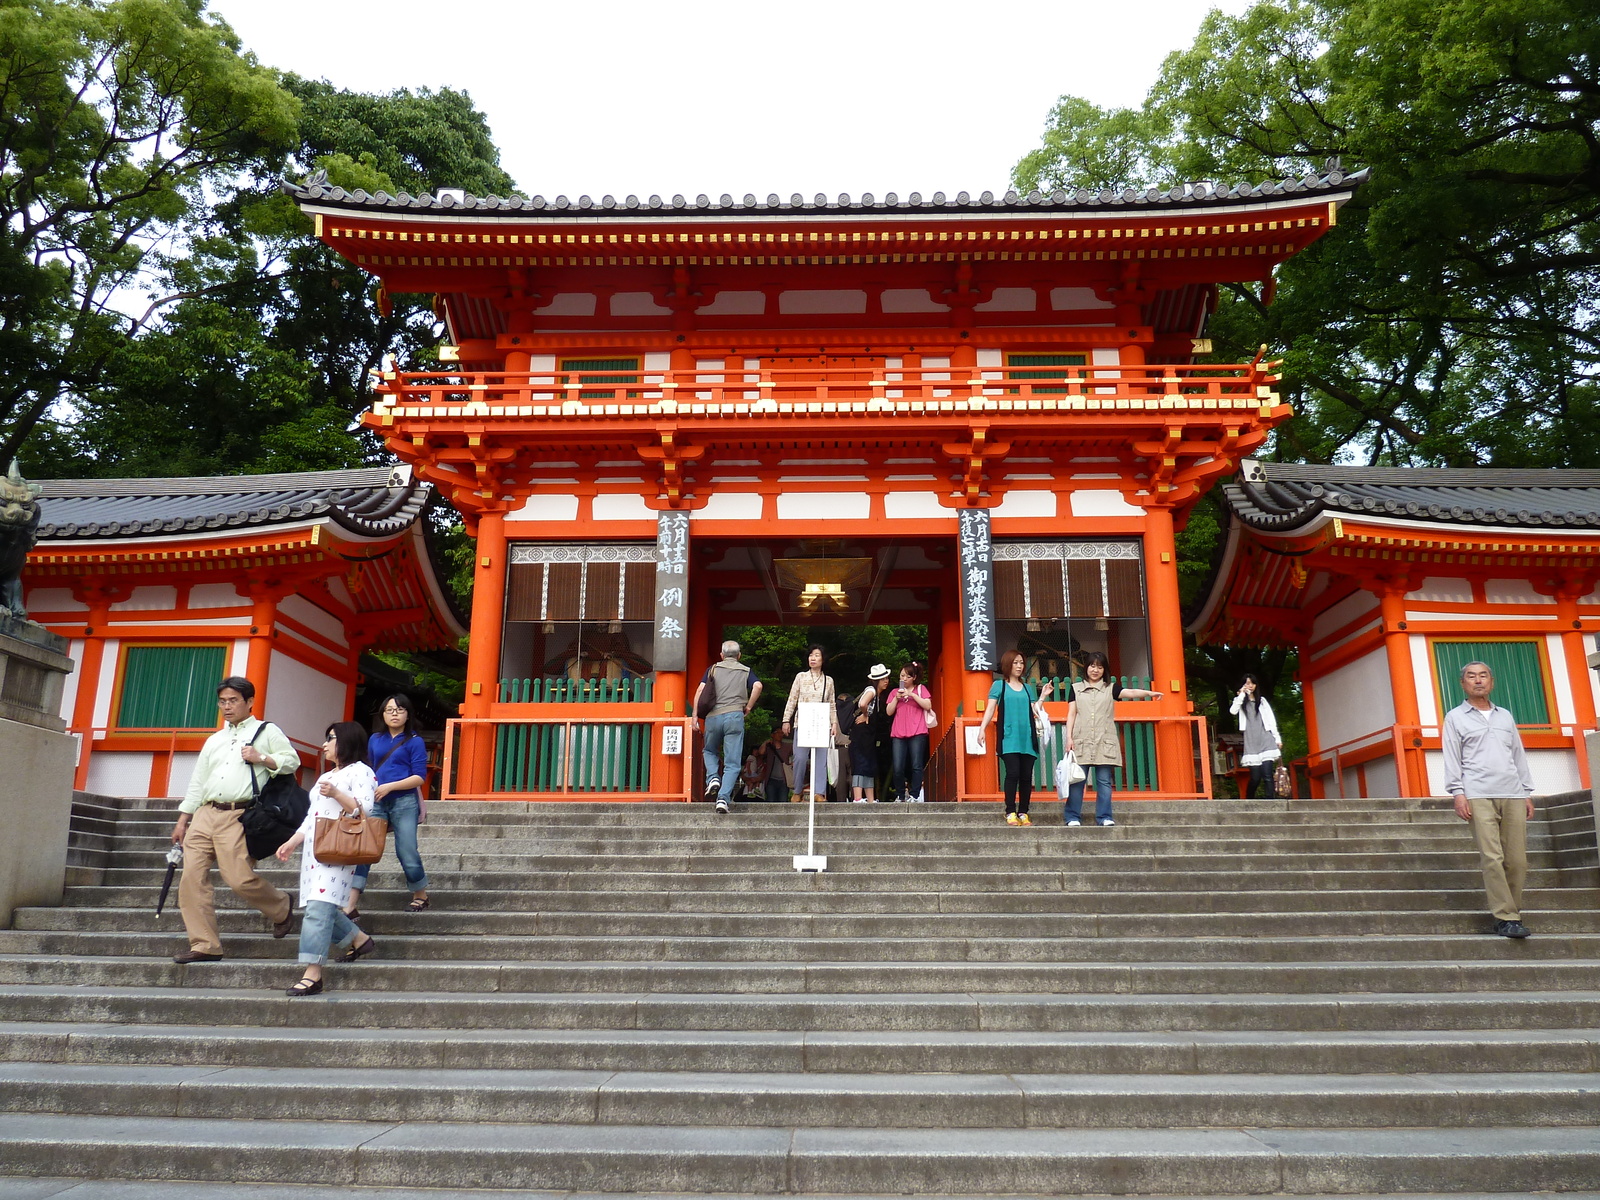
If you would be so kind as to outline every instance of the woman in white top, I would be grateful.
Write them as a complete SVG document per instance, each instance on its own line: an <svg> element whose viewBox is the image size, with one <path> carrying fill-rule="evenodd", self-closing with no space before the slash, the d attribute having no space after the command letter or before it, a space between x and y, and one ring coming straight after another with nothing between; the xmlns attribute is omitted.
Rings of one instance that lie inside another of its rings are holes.
<svg viewBox="0 0 1600 1200"><path fill-rule="evenodd" d="M806 702L825 702L828 706L831 736L836 740L840 733L837 714L834 680L823 673L824 655L821 645L811 645L808 651L808 669L797 674L792 684L783 715L782 730L785 737L790 736L798 704ZM821 778L819 791L826 791L826 773L827 747L807 748L795 746L793 752L793 776L797 800L807 801L812 786L813 756L819 758L815 771Z"/></svg>
<svg viewBox="0 0 1600 1200"><path fill-rule="evenodd" d="M322 969L331 945L349 946L341 960L354 961L374 951L375 942L345 914L356 866L321 864L315 857L313 835L318 817L336 818L342 815L371 815L376 785L374 772L365 761L367 732L356 722L340 722L327 727L323 751L337 765L322 775L311 790L311 801L305 820L295 834L275 851L277 860L285 862L296 847L302 847L299 893L304 909L298 955L303 977L285 993L291 998L318 994L323 990Z"/></svg>
<svg viewBox="0 0 1600 1200"><path fill-rule="evenodd" d="M1277 798L1274 777L1276 765L1281 756L1282 740L1272 707L1260 694L1260 682L1256 675L1248 672L1231 705L1231 713L1237 717L1244 740L1241 765L1248 767L1250 772L1246 798L1255 798L1258 785L1267 799Z"/></svg>

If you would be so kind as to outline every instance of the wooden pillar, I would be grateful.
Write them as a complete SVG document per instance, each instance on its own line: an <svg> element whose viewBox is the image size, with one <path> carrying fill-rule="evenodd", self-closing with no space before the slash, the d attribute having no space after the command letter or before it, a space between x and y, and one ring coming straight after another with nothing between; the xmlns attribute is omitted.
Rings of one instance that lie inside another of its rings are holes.
<svg viewBox="0 0 1600 1200"><path fill-rule="evenodd" d="M1555 593L1564 660L1573 702L1573 720L1576 736L1574 741L1581 786L1592 787L1588 769L1588 758L1581 739L1582 733L1595 729L1597 721L1581 621L1578 610L1578 599L1589 591L1586 581L1564 581Z"/></svg>
<svg viewBox="0 0 1600 1200"><path fill-rule="evenodd" d="M1182 716L1188 711L1182 622L1174 528L1171 507L1157 504L1146 507L1144 550L1153 689L1164 692L1163 700L1155 703L1160 716ZM1196 787L1191 730L1180 721L1158 725L1157 756L1160 786L1163 791L1193 791Z"/></svg>
<svg viewBox="0 0 1600 1200"><path fill-rule="evenodd" d="M1403 577L1379 577L1377 591L1379 597L1384 641L1397 726L1420 727L1420 712L1410 650L1410 636L1407 631L1405 597L1411 589L1411 582ZM1423 796L1429 792L1424 753L1410 744L1415 734L1408 730L1402 734L1403 748L1396 764L1401 796Z"/></svg>
<svg viewBox="0 0 1600 1200"><path fill-rule="evenodd" d="M1306 667L1310 660L1307 644L1303 642L1298 646L1298 661L1301 665L1301 695L1308 740L1308 783L1312 798L1323 798L1327 791L1309 771L1309 759L1319 751L1321 742L1313 681L1305 677Z"/></svg>
<svg viewBox="0 0 1600 1200"><path fill-rule="evenodd" d="M73 588L73 596L88 607L84 628L84 648L78 667L78 679L71 724L81 738L79 756L73 786L75 790L86 790L95 731L93 727L96 704L100 691L109 607L114 598L106 589L95 585L81 586Z"/></svg>
<svg viewBox="0 0 1600 1200"><path fill-rule="evenodd" d="M256 687L253 712L264 720L271 661L272 646L278 602L282 594L280 586L250 585L246 592L253 605L245 677Z"/></svg>
<svg viewBox="0 0 1600 1200"><path fill-rule="evenodd" d="M478 521L474 583L463 717L487 718L497 697L503 625L508 552L503 511L483 513ZM472 726L463 731L456 770L458 791L487 792L492 782L495 739L490 726Z"/></svg>

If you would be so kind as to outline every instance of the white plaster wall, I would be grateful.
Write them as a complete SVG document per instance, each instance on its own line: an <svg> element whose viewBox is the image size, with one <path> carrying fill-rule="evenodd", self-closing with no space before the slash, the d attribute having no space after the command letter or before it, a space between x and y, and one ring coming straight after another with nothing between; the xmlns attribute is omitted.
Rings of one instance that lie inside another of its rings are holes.
<svg viewBox="0 0 1600 1200"><path fill-rule="evenodd" d="M1488 602L1494 604L1515 604L1554 605L1556 602L1554 596L1542 595L1535 591L1529 581L1518 579L1492 579L1486 582L1485 593Z"/></svg>
<svg viewBox="0 0 1600 1200"><path fill-rule="evenodd" d="M239 638L234 641L228 675L245 676L247 672L249 649L249 638Z"/></svg>
<svg viewBox="0 0 1600 1200"><path fill-rule="evenodd" d="M671 310L658 304L650 292L625 292L612 295L609 304L610 314L614 316L646 316L670 314Z"/></svg>
<svg viewBox="0 0 1600 1200"><path fill-rule="evenodd" d="M89 792L103 795L123 797L148 797L153 754L148 752L98 752L91 755L86 786Z"/></svg>
<svg viewBox="0 0 1600 1200"><path fill-rule="evenodd" d="M763 496L755 493L718 493L711 497L704 508L690 512L691 520L760 520L763 512Z"/></svg>
<svg viewBox="0 0 1600 1200"><path fill-rule="evenodd" d="M655 520L657 514L649 508L641 496L629 494L597 494L592 501L592 510L593 518L598 521L641 520Z"/></svg>
<svg viewBox="0 0 1600 1200"><path fill-rule="evenodd" d="M117 639L106 639L104 647L99 679L96 684L96 696L94 708L93 724L100 729L110 726L112 702L122 643ZM140 795L149 784L147 780L141 784Z"/></svg>
<svg viewBox="0 0 1600 1200"><path fill-rule="evenodd" d="M766 295L759 291L722 291L713 299L712 303L697 310L697 315L761 315L765 310Z"/></svg>
<svg viewBox="0 0 1600 1200"><path fill-rule="evenodd" d="M257 714L278 725L293 739L316 747L321 741L328 723L345 719L348 715L345 710L346 687L343 683L275 650L271 655L265 711Z"/></svg>
<svg viewBox="0 0 1600 1200"><path fill-rule="evenodd" d="M1399 793L1399 785L1398 774L1393 757L1391 756L1365 763L1363 767L1369 797L1397 797Z"/></svg>
<svg viewBox="0 0 1600 1200"><path fill-rule="evenodd" d="M1312 620L1312 640L1320 640L1364 614L1378 610L1379 603L1376 597L1369 592L1359 591L1332 606Z"/></svg>
<svg viewBox="0 0 1600 1200"><path fill-rule="evenodd" d="M1408 639L1413 675L1415 681L1420 723L1425 726L1437 724L1442 718L1439 701L1436 695L1429 660L1427 638L1421 635L1413 635ZM1448 696L1443 700L1448 705Z"/></svg>
<svg viewBox="0 0 1600 1200"><path fill-rule="evenodd" d="M1464 578L1446 577L1428 577L1423 582L1422 586L1406 595L1408 600L1439 603L1470 603L1472 599L1471 582Z"/></svg>
<svg viewBox="0 0 1600 1200"><path fill-rule="evenodd" d="M999 287L994 289L990 299L976 306L974 311L1022 311L1033 312L1037 307L1037 294L1033 288Z"/></svg>
<svg viewBox="0 0 1600 1200"><path fill-rule="evenodd" d="M863 290L846 289L828 290L802 290L783 291L779 296L779 312L783 314L844 314L865 313L867 305L867 293Z"/></svg>
<svg viewBox="0 0 1600 1200"><path fill-rule="evenodd" d="M890 519L907 519L954 518L953 511L942 506L938 494L933 492L890 492L885 497L885 516Z"/></svg>
<svg viewBox="0 0 1600 1200"><path fill-rule="evenodd" d="M1442 751L1436 750L1424 751L1424 757L1427 775L1427 790L1429 795L1438 796L1445 795L1443 756Z"/></svg>
<svg viewBox="0 0 1600 1200"><path fill-rule="evenodd" d="M344 625L341 619L319 607L309 599L296 595L287 597L279 603L279 611L342 646L348 646Z"/></svg>
<svg viewBox="0 0 1600 1200"><path fill-rule="evenodd" d="M575 521L578 514L578 500L575 495L530 495L519 508L510 511L506 514L507 520L533 520L567 522Z"/></svg>
<svg viewBox="0 0 1600 1200"><path fill-rule="evenodd" d="M182 797L186 791L198 759L198 753L182 753L173 755L169 774L168 795L174 797Z"/></svg>
<svg viewBox="0 0 1600 1200"><path fill-rule="evenodd" d="M1570 726L1576 719L1571 682L1568 674L1561 634L1549 634L1545 636L1547 658L1549 663L1556 703L1556 722Z"/></svg>
<svg viewBox="0 0 1600 1200"><path fill-rule="evenodd" d="M177 601L177 587L170 585L137 586L127 600L115 603L110 608L110 612L168 610L175 609Z"/></svg>
<svg viewBox="0 0 1600 1200"><path fill-rule="evenodd" d="M553 297L548 304L534 311L539 315L589 317L595 314L597 303L597 295L590 293L559 293Z"/></svg>
<svg viewBox="0 0 1600 1200"><path fill-rule="evenodd" d="M1143 509L1126 501L1121 492L1115 489L1077 489L1068 494L1073 517L1099 517L1144 516Z"/></svg>
<svg viewBox="0 0 1600 1200"><path fill-rule="evenodd" d="M1057 512L1056 498L1054 492L1046 490L1012 490L1005 495L1000 504L991 511L991 518L1054 518Z"/></svg>
<svg viewBox="0 0 1600 1200"><path fill-rule="evenodd" d="M64 680L62 703L60 715L70 724L72 722L81 675L82 658L85 644L82 639L73 639L69 643L67 652L73 661L75 667Z"/></svg>
<svg viewBox="0 0 1600 1200"><path fill-rule="evenodd" d="M1318 728L1315 744L1324 749L1393 725L1395 720L1390 677L1385 651L1380 647L1372 652L1316 679L1313 684Z"/></svg>
<svg viewBox="0 0 1600 1200"><path fill-rule="evenodd" d="M865 520L870 514L870 497L866 493L822 492L782 493L777 498L778 518L785 520Z"/></svg>
<svg viewBox="0 0 1600 1200"><path fill-rule="evenodd" d="M949 306L932 299L927 289L916 289L887 289L882 292L880 299L881 309L885 313L949 312Z"/></svg>
<svg viewBox="0 0 1600 1200"><path fill-rule="evenodd" d="M1583 787L1579 778L1576 754L1571 749L1542 749L1528 751L1527 756L1534 786L1534 794L1547 795L1579 790Z"/></svg>
<svg viewBox="0 0 1600 1200"><path fill-rule="evenodd" d="M87 605L75 599L70 588L26 588L24 598L25 605L30 611L47 612L62 612L87 611Z"/></svg>
<svg viewBox="0 0 1600 1200"><path fill-rule="evenodd" d="M1084 287L1058 287L1051 290L1051 305L1054 310L1078 310L1111 309L1115 307L1114 302L1099 299L1092 288Z"/></svg>
<svg viewBox="0 0 1600 1200"><path fill-rule="evenodd" d="M232 584L203 584L191 587L188 603L190 608L233 607L249 606L249 600L239 594Z"/></svg>

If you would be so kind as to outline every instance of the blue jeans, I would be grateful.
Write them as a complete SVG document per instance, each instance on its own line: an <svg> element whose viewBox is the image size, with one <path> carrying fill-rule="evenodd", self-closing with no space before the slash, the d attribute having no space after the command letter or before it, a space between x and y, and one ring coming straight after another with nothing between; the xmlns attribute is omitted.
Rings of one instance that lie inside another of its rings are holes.
<svg viewBox="0 0 1600 1200"><path fill-rule="evenodd" d="M425 890L428 885L427 876L418 852L418 825L420 813L420 795L415 789L407 792L392 793L375 802L372 809L372 816L387 819L394 841L395 852L403 871L409 888L414 892ZM364 864L357 866L352 882L352 889L358 893L364 890L371 865Z"/></svg>
<svg viewBox="0 0 1600 1200"><path fill-rule="evenodd" d="M745 726L745 715L741 709L730 712L712 715L705 718L703 755L707 780L711 781L720 775L719 802L730 802L742 767ZM721 764L719 773L718 754L720 750Z"/></svg>
<svg viewBox="0 0 1600 1200"><path fill-rule="evenodd" d="M320 965L325 962L331 945L335 942L342 948L353 942L360 931L339 906L326 901L311 900L306 902L299 940L298 961L303 964Z"/></svg>
<svg viewBox="0 0 1600 1200"><path fill-rule="evenodd" d="M1085 788L1090 778L1095 779L1096 793L1096 820L1112 816L1113 766L1108 764L1081 764L1086 775L1085 780L1070 785L1068 796L1064 810L1064 821L1070 819L1081 819L1082 804Z"/></svg>
<svg viewBox="0 0 1600 1200"><path fill-rule="evenodd" d="M929 750L929 735L924 733L907 737L891 737L892 763L890 789L900 802L922 794L924 772Z"/></svg>

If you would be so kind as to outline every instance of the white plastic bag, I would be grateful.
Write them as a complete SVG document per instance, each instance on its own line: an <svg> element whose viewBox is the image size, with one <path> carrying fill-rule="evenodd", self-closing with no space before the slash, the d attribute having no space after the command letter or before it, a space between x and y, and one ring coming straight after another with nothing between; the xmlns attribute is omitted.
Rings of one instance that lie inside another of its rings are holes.
<svg viewBox="0 0 1600 1200"><path fill-rule="evenodd" d="M1074 752L1067 752L1055 768L1055 781L1058 799L1067 800L1071 785L1083 782L1087 778L1086 773L1076 760Z"/></svg>

